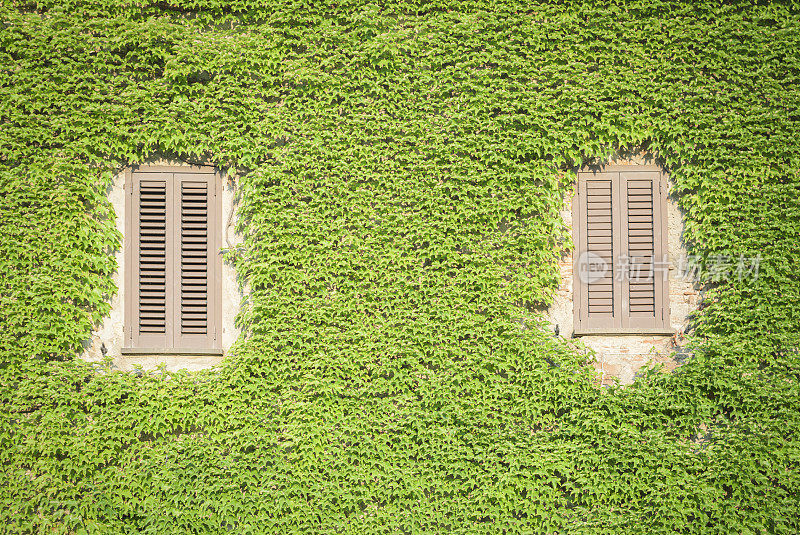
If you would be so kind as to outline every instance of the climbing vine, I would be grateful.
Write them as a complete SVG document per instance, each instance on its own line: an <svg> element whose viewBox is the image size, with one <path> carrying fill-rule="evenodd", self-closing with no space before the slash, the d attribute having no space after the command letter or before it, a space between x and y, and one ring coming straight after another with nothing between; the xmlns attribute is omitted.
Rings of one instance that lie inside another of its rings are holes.
<svg viewBox="0 0 800 535"><path fill-rule="evenodd" d="M800 175L799 8L794 2L399 2L210 1L8 1L0 7L0 388L0 521L8 533L797 533L800 529L800 350ZM700 258L759 256L758 277L704 280L704 306L692 323L691 357L673 374L652 369L627 388L600 388L587 357L542 327L541 309L551 301L559 283L558 258L571 244L558 212L578 166L626 150L650 152L668 169L686 219L685 240ZM239 321L244 333L220 370L126 373L78 359L93 327L109 312L119 235L107 194L113 175L127 166L161 158L216 165L237 181L242 246L225 253L250 291Z"/></svg>

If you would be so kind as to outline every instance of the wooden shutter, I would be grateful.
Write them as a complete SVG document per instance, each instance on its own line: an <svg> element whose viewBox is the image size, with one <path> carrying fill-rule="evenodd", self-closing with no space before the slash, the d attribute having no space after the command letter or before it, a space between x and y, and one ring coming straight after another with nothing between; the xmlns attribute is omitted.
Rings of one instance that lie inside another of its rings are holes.
<svg viewBox="0 0 800 535"><path fill-rule="evenodd" d="M584 196L586 200L584 212L586 232L582 233L583 245L581 250L586 252L585 261L586 275L585 288L587 316L591 323L590 327L601 327L611 323L614 316L614 310L619 298L614 289L613 272L607 267L613 264L614 255L620 247L615 241L614 227L616 223L613 204L615 183L611 175L601 174L583 182Z"/></svg>
<svg viewBox="0 0 800 535"><path fill-rule="evenodd" d="M219 251L212 251L212 237L210 229L218 226L214 209L214 174L175 173L176 212L180 215L176 216L175 265L174 289L175 295L174 321L175 329L175 346L183 348L205 348L214 346L215 328L214 315L216 295L210 290L218 276L212 268Z"/></svg>
<svg viewBox="0 0 800 535"><path fill-rule="evenodd" d="M131 352L206 352L220 348L221 298L220 222L221 212L219 176L210 168L186 167L171 168L151 166L129 171L127 178L126 268L125 349Z"/></svg>
<svg viewBox="0 0 800 535"><path fill-rule="evenodd" d="M126 346L164 348L169 346L172 326L170 292L168 287L172 239L168 207L172 202L171 173L133 173L128 193L129 218L125 236L127 245L126 265L129 269L126 287L126 319L125 324Z"/></svg>
<svg viewBox="0 0 800 535"><path fill-rule="evenodd" d="M598 171L581 171L578 175L578 188L573 214L576 250L575 255L574 280L575 332L580 335L595 332L669 332L666 242L666 186L663 174L657 167L645 166L605 167Z"/></svg>

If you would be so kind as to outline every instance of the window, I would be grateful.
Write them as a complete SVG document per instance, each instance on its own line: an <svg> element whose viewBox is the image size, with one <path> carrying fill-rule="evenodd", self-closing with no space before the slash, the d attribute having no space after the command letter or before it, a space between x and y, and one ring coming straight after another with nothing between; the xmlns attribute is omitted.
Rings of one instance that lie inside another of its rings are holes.
<svg viewBox="0 0 800 535"><path fill-rule="evenodd" d="M629 165L602 168L596 171L583 170L578 173L577 195L573 205L573 229L575 246L574 269L574 333L578 335L597 333L671 333L669 323L666 192L666 176L658 167Z"/></svg>
<svg viewBox="0 0 800 535"><path fill-rule="evenodd" d="M126 173L126 196L124 353L176 353L221 354L221 335L218 331L221 321L221 259L220 254L221 184L220 175L211 167L171 167L151 166L132 169Z"/></svg>

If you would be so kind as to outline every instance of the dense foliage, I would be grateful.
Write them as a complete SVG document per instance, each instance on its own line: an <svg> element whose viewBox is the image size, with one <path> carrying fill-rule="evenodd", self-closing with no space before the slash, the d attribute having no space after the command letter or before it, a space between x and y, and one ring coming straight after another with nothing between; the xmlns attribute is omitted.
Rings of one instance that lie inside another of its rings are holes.
<svg viewBox="0 0 800 535"><path fill-rule="evenodd" d="M800 352L800 112L800 10L791 2L402 2L398 3L206 0L4 1L0 45L0 521L8 533L546 533L797 533L800 529ZM558 284L557 259L570 240L558 213L577 166L619 150L649 150L668 168L687 218L686 238L697 255L761 255L759 277L710 282L694 330L693 356L673 374L648 373L629 388L600 389L584 356L540 327L536 309L549 302ZM108 312L118 235L106 193L112 174L127 165L161 157L217 164L237 180L244 247L227 253L251 291L240 320L247 333L220 371L125 374L76 359L94 324Z"/></svg>

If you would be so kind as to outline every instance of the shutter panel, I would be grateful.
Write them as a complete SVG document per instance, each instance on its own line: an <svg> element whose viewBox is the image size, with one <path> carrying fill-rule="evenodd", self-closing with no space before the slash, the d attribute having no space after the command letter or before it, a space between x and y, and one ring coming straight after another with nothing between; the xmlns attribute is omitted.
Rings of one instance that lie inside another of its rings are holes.
<svg viewBox="0 0 800 535"><path fill-rule="evenodd" d="M127 224L128 246L127 265L130 270L126 283L126 345L133 347L144 347L161 348L168 347L171 341L172 319L170 283L170 271L172 239L169 229L171 221L169 207L172 201L171 173L145 173L135 172L131 174L129 197L127 204L130 216Z"/></svg>
<svg viewBox="0 0 800 535"><path fill-rule="evenodd" d="M125 341L126 349L159 352L190 352L194 350L215 350L221 347L217 327L221 322L221 260L219 255L221 210L218 176L213 169L196 167L168 168L153 166L130 172L126 185L128 192L126 209L126 264L131 272L126 276Z"/></svg>
<svg viewBox="0 0 800 535"><path fill-rule="evenodd" d="M666 224L665 197L662 185L662 174L658 168L646 166L605 167L600 172L582 171L578 173L578 187L576 200L573 206L573 219L576 249L575 253L573 290L575 313L575 330L578 334L592 332L608 332L663 331L669 329L667 275L662 269L666 265Z"/></svg>
<svg viewBox="0 0 800 535"><path fill-rule="evenodd" d="M662 269L666 266L665 227L666 222L665 199L660 172L631 170L620 173L620 183L624 196L621 203L622 221L624 227L622 249L624 273L621 279L624 313L622 327L632 329L665 329L669 327L668 314L667 273Z"/></svg>
<svg viewBox="0 0 800 535"><path fill-rule="evenodd" d="M577 211L575 219L576 231L578 235L576 257L574 293L576 312L576 330L607 329L615 327L618 322L619 310L619 293L614 280L614 258L618 255L619 245L618 233L614 231L618 225L618 215L615 204L617 184L616 175L611 173L581 173L579 177Z"/></svg>
<svg viewBox="0 0 800 535"><path fill-rule="evenodd" d="M219 278L219 270L215 269L218 256L217 241L212 230L217 226L215 179L215 174L176 173L174 182L176 198L177 219L175 249L175 274L174 289L176 298L175 317L175 346L181 348L216 348L215 315L217 296L212 288Z"/></svg>

